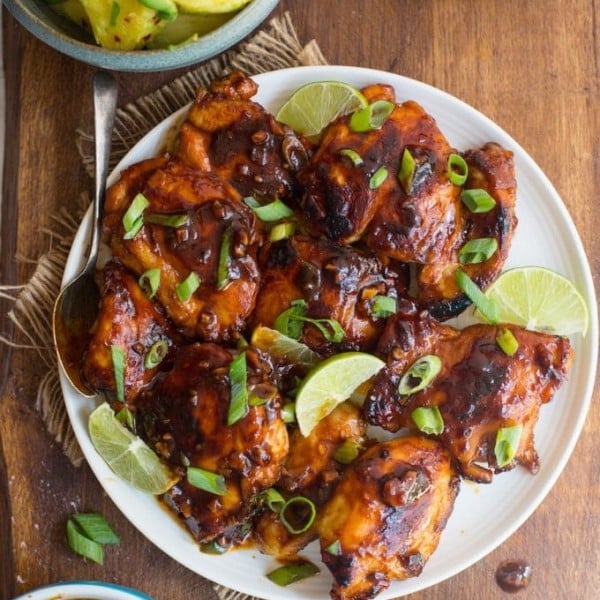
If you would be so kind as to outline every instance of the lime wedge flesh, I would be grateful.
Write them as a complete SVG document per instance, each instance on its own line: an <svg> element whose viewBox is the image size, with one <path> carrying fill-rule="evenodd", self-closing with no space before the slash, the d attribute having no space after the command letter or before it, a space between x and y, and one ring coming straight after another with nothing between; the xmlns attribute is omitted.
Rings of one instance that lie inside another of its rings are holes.
<svg viewBox="0 0 600 600"><path fill-rule="evenodd" d="M174 485L178 479L171 471L145 443L142 439L135 435L117 420L113 411L106 401L97 407L89 416L88 427L91 440L95 448L112 470L121 478L141 490L156 495L164 493Z"/></svg>
<svg viewBox="0 0 600 600"><path fill-rule="evenodd" d="M298 391L296 399L296 418L301 432L304 436L308 436L317 423L326 416L340 403L350 398L357 389L376 374L386 364L381 359L368 353L358 352L345 352L333 356L321 362L313 369L309 373L302 382Z"/></svg>
<svg viewBox="0 0 600 600"><path fill-rule="evenodd" d="M321 356L303 343L287 336L274 329L260 325L254 329L251 339L251 345L269 354L274 358L289 364L295 364L307 370L313 367L322 360Z"/></svg>
<svg viewBox="0 0 600 600"><path fill-rule="evenodd" d="M498 308L498 319L500 323L514 324L533 331L564 336L579 333L585 336L589 321L589 311L586 301L571 281L555 271L541 267L518 267L506 271L500 275L496 281L489 286L485 292L486 297L494 301ZM476 310L476 318L485 321L481 314Z"/></svg>
<svg viewBox="0 0 600 600"><path fill-rule="evenodd" d="M297 132L310 137L320 134L327 125L340 116L348 114L365 107L369 103L359 90L345 83L336 81L321 81L307 84L297 89L282 106L276 115L277 120L288 125Z"/></svg>

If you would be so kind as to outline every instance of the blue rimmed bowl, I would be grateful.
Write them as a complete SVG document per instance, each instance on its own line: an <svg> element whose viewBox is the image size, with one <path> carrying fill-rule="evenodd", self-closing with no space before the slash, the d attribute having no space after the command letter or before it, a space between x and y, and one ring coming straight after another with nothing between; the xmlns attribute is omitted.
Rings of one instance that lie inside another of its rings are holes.
<svg viewBox="0 0 600 600"><path fill-rule="evenodd" d="M253 0L218 28L202 36L198 40L169 49L121 51L105 49L95 44L91 36L81 28L55 12L51 8L44 0L3 0L8 10L25 28L42 41L57 50L73 58L100 68L117 71L144 72L160 71L186 67L213 57L230 48L243 39L260 25L274 9L280 0Z"/></svg>
<svg viewBox="0 0 600 600"><path fill-rule="evenodd" d="M93 581L67 581L37 588L20 596L13 600L80 600L84 598L87 600L154 600L149 596L136 590L115 584Z"/></svg>

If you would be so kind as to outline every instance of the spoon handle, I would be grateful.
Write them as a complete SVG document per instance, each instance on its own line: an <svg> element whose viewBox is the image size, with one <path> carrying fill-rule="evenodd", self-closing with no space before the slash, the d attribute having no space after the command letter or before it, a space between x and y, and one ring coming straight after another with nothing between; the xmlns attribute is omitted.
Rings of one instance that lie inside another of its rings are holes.
<svg viewBox="0 0 600 600"><path fill-rule="evenodd" d="M94 120L95 134L95 187L93 203L93 226L86 268L96 263L100 241L102 225L102 214L108 173L111 142L117 103L118 90L116 81L112 75L103 71L97 71L93 79Z"/></svg>

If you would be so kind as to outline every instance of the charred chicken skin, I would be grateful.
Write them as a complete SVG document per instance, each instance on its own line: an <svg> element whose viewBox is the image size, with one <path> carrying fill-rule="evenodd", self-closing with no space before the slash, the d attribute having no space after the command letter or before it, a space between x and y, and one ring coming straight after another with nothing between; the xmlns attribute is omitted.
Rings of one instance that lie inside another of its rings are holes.
<svg viewBox="0 0 600 600"><path fill-rule="evenodd" d="M428 559L438 546L440 536L452 511L459 488L459 479L454 469L450 455L438 441L418 436L412 436L379 443L371 447L348 467L330 499L320 512L317 525L320 540L322 560L330 570L334 579L331 595L334 600L368 600L387 587L392 580L403 579L419 575Z"/></svg>
<svg viewBox="0 0 600 600"><path fill-rule="evenodd" d="M538 458L534 446L534 428L538 418L540 406L550 400L565 378L572 359L572 348L566 338L538 333L511 326L473 325L460 330L438 323L425 313L415 310L410 313L398 313L389 320L378 347L378 353L387 359L387 366L378 374L363 406L363 413L367 421L390 431L397 431L405 427L415 429L412 413L417 407L438 407L445 427L438 438L454 457L464 477L481 482L490 482L495 471L512 469L519 462L534 474L538 467ZM411 395L402 396L398 390L400 379L418 359L429 355L437 356L441 361L441 370L426 388ZM498 468L494 448L498 429L521 425L522 431L514 460L502 468ZM506 355L496 340L502 329L508 329L518 341L518 348L513 356Z"/></svg>
<svg viewBox="0 0 600 600"><path fill-rule="evenodd" d="M138 163L123 172L119 181L108 190L104 223L109 233L112 252L122 263L139 276L151 269L160 269L160 284L157 290L157 298L175 324L187 337L207 341L229 341L237 338L254 306L259 283L259 274L255 257L260 235L254 215L231 186L214 175L194 169L177 160L163 158ZM142 194L149 204L143 214L143 227L129 240L123 224L123 217L137 194ZM197 278L198 287L191 296L182 298L178 289L191 275ZM184 221L176 226L163 223L161 219L176 217Z"/></svg>
<svg viewBox="0 0 600 600"><path fill-rule="evenodd" d="M241 540L247 531L243 526L255 513L255 495L279 481L283 463L288 453L289 442L287 430L280 413L282 398L267 376L272 366L250 348L246 352L249 391L265 400L261 405L249 407L247 414L235 423L228 425L228 410L231 398L229 367L234 356L222 346L206 343L185 346L180 349L173 368L157 386L141 394L136 403L136 421L140 433L166 462L180 470L185 466L197 467L225 476L227 491L225 495L215 495L193 486L184 477L163 498L185 522L200 544L217 539L225 546Z"/></svg>
<svg viewBox="0 0 600 600"><path fill-rule="evenodd" d="M298 186L293 173L307 162L307 148L290 128L278 122L259 104L251 100L258 90L257 83L238 72L234 72L222 80L213 83L208 91L200 90L179 132L177 155L188 164L205 171L210 171L229 182L244 196L254 196L261 199L290 198L296 191Z"/></svg>

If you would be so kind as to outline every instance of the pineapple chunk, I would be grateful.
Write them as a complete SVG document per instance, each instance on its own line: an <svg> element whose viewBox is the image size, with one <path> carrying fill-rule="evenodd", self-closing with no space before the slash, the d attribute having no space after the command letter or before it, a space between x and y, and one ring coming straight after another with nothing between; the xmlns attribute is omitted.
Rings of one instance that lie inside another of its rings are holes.
<svg viewBox="0 0 600 600"><path fill-rule="evenodd" d="M79 0L64 0L62 1L49 3L53 11L67 18L88 31L90 31L90 24L85 11Z"/></svg>
<svg viewBox="0 0 600 600"><path fill-rule="evenodd" d="M147 46L151 49L170 48L179 45L195 41L200 37L216 29L228 21L233 15L229 13L197 14L189 14L179 13L177 19L171 21L157 34L153 38Z"/></svg>
<svg viewBox="0 0 600 600"><path fill-rule="evenodd" d="M177 8L172 0L80 0L83 7L91 24L92 31L97 43L105 48L117 50L134 50L146 46L153 37L166 25L167 21L177 17Z"/></svg>
<svg viewBox="0 0 600 600"><path fill-rule="evenodd" d="M203 13L207 14L216 13L225 13L235 11L239 9L250 2L250 0L174 0L181 12L194 13Z"/></svg>

